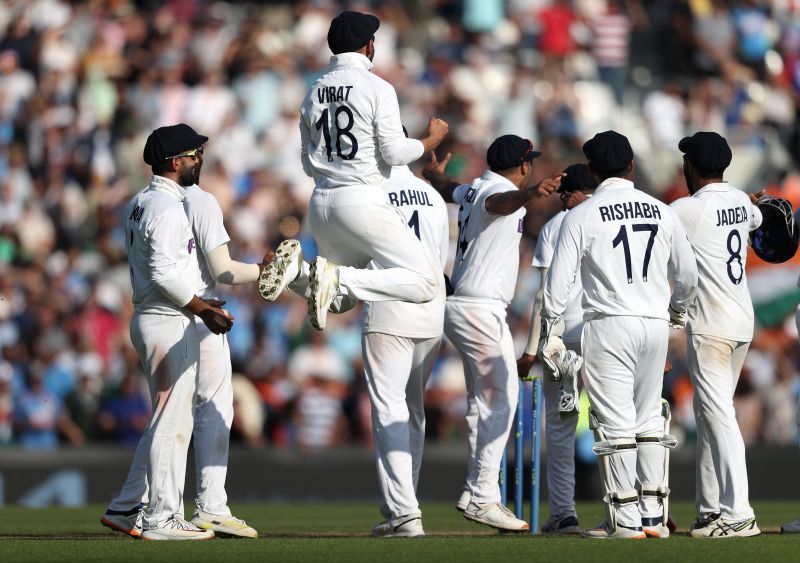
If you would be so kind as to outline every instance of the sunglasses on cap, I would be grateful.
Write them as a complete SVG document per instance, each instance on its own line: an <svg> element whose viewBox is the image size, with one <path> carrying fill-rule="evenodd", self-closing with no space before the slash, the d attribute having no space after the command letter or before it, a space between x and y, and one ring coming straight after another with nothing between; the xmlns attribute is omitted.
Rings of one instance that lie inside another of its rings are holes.
<svg viewBox="0 0 800 563"><path fill-rule="evenodd" d="M189 150L173 156L168 157L164 160L170 160L174 158L187 157L195 158L199 156L203 156L204 150L202 146L197 148Z"/></svg>
<svg viewBox="0 0 800 563"><path fill-rule="evenodd" d="M524 162L527 156L532 152L534 147L532 143L529 139L527 149L525 150L520 158L520 163Z"/></svg>

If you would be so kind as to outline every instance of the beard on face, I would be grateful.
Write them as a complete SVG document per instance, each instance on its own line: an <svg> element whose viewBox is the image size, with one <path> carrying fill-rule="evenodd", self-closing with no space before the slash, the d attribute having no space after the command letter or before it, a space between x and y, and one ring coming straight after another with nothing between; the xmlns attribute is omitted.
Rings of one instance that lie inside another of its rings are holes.
<svg viewBox="0 0 800 563"><path fill-rule="evenodd" d="M202 161L198 160L192 166L188 166L181 168L178 178L178 183L183 187L187 187L198 183Z"/></svg>

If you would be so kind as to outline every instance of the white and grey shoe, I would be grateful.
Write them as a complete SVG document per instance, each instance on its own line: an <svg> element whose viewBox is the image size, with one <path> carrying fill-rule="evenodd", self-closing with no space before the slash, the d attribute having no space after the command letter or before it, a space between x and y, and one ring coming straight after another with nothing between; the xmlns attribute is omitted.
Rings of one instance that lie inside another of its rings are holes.
<svg viewBox="0 0 800 563"><path fill-rule="evenodd" d="M218 515L202 511L198 509L194 514L191 523L200 528L206 530L211 530L217 535L240 538L258 538L258 532L243 520L230 515Z"/></svg>
<svg viewBox="0 0 800 563"><path fill-rule="evenodd" d="M501 503L478 504L471 500L467 507L463 513L464 517L470 520L487 525L502 531L519 532L524 532L529 530L529 526L527 522L519 519L506 507Z"/></svg>
<svg viewBox="0 0 800 563"><path fill-rule="evenodd" d="M317 330L324 330L328 311L334 299L338 293L339 285L339 279L338 266L330 262L323 257L317 256L313 261L310 268L309 277L310 294L308 298L308 315L311 325Z"/></svg>
<svg viewBox="0 0 800 563"><path fill-rule="evenodd" d="M793 521L782 525L781 528L781 533L800 533L800 518Z"/></svg>
<svg viewBox="0 0 800 563"><path fill-rule="evenodd" d="M291 282L297 278L302 268L303 255L299 241L292 239L288 239L281 242L276 251L274 259L269 263L265 265L258 279L258 287L260 295L268 302L274 302Z"/></svg>
<svg viewBox="0 0 800 563"><path fill-rule="evenodd" d="M642 517L642 527L645 534L648 538L661 539L669 538L670 532L668 526L664 524L663 517Z"/></svg>
<svg viewBox="0 0 800 563"><path fill-rule="evenodd" d="M619 525L613 530L606 521L599 525L582 533L582 538L593 539L645 539L647 537L641 527L632 528Z"/></svg>
<svg viewBox="0 0 800 563"><path fill-rule="evenodd" d="M455 506L456 510L463 513L467 508L470 502L471 498L471 492L467 489L463 489L459 497Z"/></svg>
<svg viewBox="0 0 800 563"><path fill-rule="evenodd" d="M566 515L551 515L541 528L541 534L580 534L581 530L577 518L574 514Z"/></svg>
<svg viewBox="0 0 800 563"><path fill-rule="evenodd" d="M372 532L372 537L421 537L425 536L420 513L415 513L392 519L388 519L384 522L378 524L373 527Z"/></svg>
<svg viewBox="0 0 800 563"><path fill-rule="evenodd" d="M712 524L718 520L722 515L719 513L710 513L712 514L698 515L690 527L690 532L696 529L703 528Z"/></svg>
<svg viewBox="0 0 800 563"><path fill-rule="evenodd" d="M691 537L696 538L712 538L721 539L737 537L751 537L759 535L761 532L757 525L755 518L751 518L738 521L731 521L719 518L704 527L693 528L690 532Z"/></svg>
<svg viewBox="0 0 800 563"><path fill-rule="evenodd" d="M178 515L172 515L161 527L157 528L144 529L141 536L142 540L155 540L190 541L209 540L214 538L214 532L211 530L204 530L187 521Z"/></svg>
<svg viewBox="0 0 800 563"><path fill-rule="evenodd" d="M142 533L143 511L143 505L141 504L127 511L121 511L108 509L100 519L102 525L116 531L120 532L135 538L139 538Z"/></svg>

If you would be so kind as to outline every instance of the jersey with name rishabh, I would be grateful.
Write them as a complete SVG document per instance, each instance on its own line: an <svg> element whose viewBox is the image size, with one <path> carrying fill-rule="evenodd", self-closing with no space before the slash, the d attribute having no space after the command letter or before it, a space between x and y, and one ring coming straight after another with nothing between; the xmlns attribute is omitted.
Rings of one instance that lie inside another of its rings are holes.
<svg viewBox="0 0 800 563"><path fill-rule="evenodd" d="M634 188L633 182L620 178L609 178L596 189L592 198L571 210L563 220L545 288L543 316L547 318L562 315L568 302L571 285L577 274L582 281L584 317L586 321L602 316L631 316L669 320L670 297L677 310L684 310L694 295L697 272L694 256L680 221L669 206ZM669 276L674 280L674 292L670 290Z"/></svg>
<svg viewBox="0 0 800 563"><path fill-rule="evenodd" d="M216 291L216 281L211 273L206 260L206 255L220 246L229 242L230 238L224 226L223 214L220 206L213 194L206 192L196 185L192 185L186 189L186 198L184 202L184 207L192 229L199 250L198 261L200 272L200 285L198 289L198 295L205 299L213 299L217 297Z"/></svg>
<svg viewBox="0 0 800 563"><path fill-rule="evenodd" d="M760 210L750 202L748 195L726 183L714 183L705 186L691 196L679 199L672 203L672 207L681 220L695 254L699 272L698 296L688 310L687 326L692 333L715 336L742 342L751 341L754 328L754 315L745 272L749 232L761 225L762 216Z"/></svg>
<svg viewBox="0 0 800 563"><path fill-rule="evenodd" d="M449 219L446 203L433 187L414 175L406 165L393 168L389 181L383 188L389 203L397 209L412 232L421 242L427 253L438 267L439 275L443 274L449 251ZM378 332L412 338L432 338L442 335L444 316L445 294L444 283L440 285L440 291L434 299L426 303L418 304L396 301L364 302L363 332ZM373 262L369 267L375 267Z"/></svg>
<svg viewBox="0 0 800 563"><path fill-rule="evenodd" d="M317 190L343 186L364 185L382 186L389 177L392 165L405 165L419 158L424 150L421 141L406 138L403 132L396 92L390 84L370 72L372 64L367 57L358 53L343 53L333 56L325 73L311 87L300 108L301 160L305 173L313 177Z"/></svg>
<svg viewBox="0 0 800 563"><path fill-rule="evenodd" d="M523 228L523 222L526 211L523 207L508 216L490 213L485 207L486 201L492 195L518 189L509 180L494 172L488 170L471 184L460 185L453 191L453 201L459 205L458 218L458 238L452 278L455 297L462 297L497 300L509 304L513 298L519 267L519 245Z"/></svg>

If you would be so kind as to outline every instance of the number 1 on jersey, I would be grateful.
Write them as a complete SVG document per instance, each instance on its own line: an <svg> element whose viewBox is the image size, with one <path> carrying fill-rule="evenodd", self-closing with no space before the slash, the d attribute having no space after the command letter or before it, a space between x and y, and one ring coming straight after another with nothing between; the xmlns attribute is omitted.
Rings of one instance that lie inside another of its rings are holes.
<svg viewBox="0 0 800 563"><path fill-rule="evenodd" d="M412 215L408 222L408 226L413 229L416 236L420 241L421 239L420 229L419 222L419 210L415 210Z"/></svg>
<svg viewBox="0 0 800 563"><path fill-rule="evenodd" d="M656 235L658 231L658 224L634 224L632 227L633 232L640 232L649 231L650 235L648 240L643 262L642 275L643 282L647 282L647 276L652 249ZM633 280L631 256L626 225L621 225L617 235L612 242L615 249L620 243L622 244L624 253L627 281L628 284L632 284Z"/></svg>

